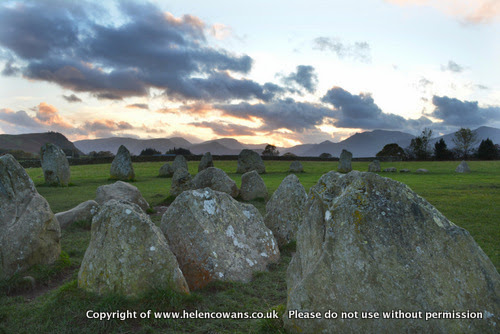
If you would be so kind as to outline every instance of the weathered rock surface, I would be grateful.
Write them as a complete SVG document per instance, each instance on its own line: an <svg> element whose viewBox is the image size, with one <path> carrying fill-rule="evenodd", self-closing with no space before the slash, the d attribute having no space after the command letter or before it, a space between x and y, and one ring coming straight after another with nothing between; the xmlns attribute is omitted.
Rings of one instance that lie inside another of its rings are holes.
<svg viewBox="0 0 500 334"><path fill-rule="evenodd" d="M172 168L174 172L178 170L176 169L183 168L187 170L188 170L188 166L187 161L183 155L176 155L176 156L172 164Z"/></svg>
<svg viewBox="0 0 500 334"><path fill-rule="evenodd" d="M199 172L191 181L190 189L199 189L207 187L213 190L220 191L228 194L233 197L237 197L239 193L238 187L234 181L222 170L218 168L213 167L209 167Z"/></svg>
<svg viewBox="0 0 500 334"><path fill-rule="evenodd" d="M125 295L137 295L153 288L170 289L180 292L188 293L189 289L175 257L169 248L167 242L160 229L152 223L150 219L137 205L124 201L111 200L102 206L92 222L91 239L80 268L78 275L78 287L100 294L113 292Z"/></svg>
<svg viewBox="0 0 500 334"><path fill-rule="evenodd" d="M55 145L50 143L42 145L40 152L41 161L41 165L44 175L45 183L49 185L62 186L68 186L70 179L70 169L68 161L65 154L62 149Z"/></svg>
<svg viewBox="0 0 500 334"><path fill-rule="evenodd" d="M386 168L382 171L387 172L397 172L397 169L394 167L389 167L387 168Z"/></svg>
<svg viewBox="0 0 500 334"><path fill-rule="evenodd" d="M380 161L375 159L369 164L368 168L368 172L380 172L381 170Z"/></svg>
<svg viewBox="0 0 500 334"><path fill-rule="evenodd" d="M257 209L251 205L238 202L225 193L214 191L208 188L183 192L170 206L162 218L161 227L168 241L170 248L176 256L190 289L200 288L214 280L249 282L253 272L266 270L266 265L279 261L279 250L272 233L264 224L262 217Z"/></svg>
<svg viewBox="0 0 500 334"><path fill-rule="evenodd" d="M212 156L210 152L206 152L203 156L198 166L198 172L199 172L210 167L214 167L213 160Z"/></svg>
<svg viewBox="0 0 500 334"><path fill-rule="evenodd" d="M257 199L262 199L266 200L268 197L268 193L267 188L261 176L256 172L258 171L253 170L242 175L241 181L241 185L240 194L242 199L246 201Z"/></svg>
<svg viewBox="0 0 500 334"><path fill-rule="evenodd" d="M138 189L138 188L128 183L122 181L118 181L109 185L104 185L97 188L96 195L96 202L102 205L109 201L113 199L118 200L122 200L137 204L144 212L149 208L149 204L144 198Z"/></svg>
<svg viewBox="0 0 500 334"><path fill-rule="evenodd" d="M287 272L288 301L287 310L324 312L328 310L386 312L401 310L405 312L423 312L424 319L360 319L342 320L323 319L317 320L284 318L285 326L290 332L317 333L398 333L402 328L409 333L497 333L500 322L500 276L491 262L467 231L453 224L430 204L402 183L370 173L353 172L344 175L332 172L322 176L316 185L311 188L306 205L304 218L297 234L297 249ZM486 319L479 320L459 319L437 319L425 320L425 312L462 311L481 311Z"/></svg>
<svg viewBox="0 0 500 334"><path fill-rule="evenodd" d="M93 217L97 212L99 205L96 201L92 200L88 200L67 211L56 213L55 216L62 230L75 222L80 221L91 221Z"/></svg>
<svg viewBox="0 0 500 334"><path fill-rule="evenodd" d="M300 161L294 161L290 164L289 171L291 173L300 173L304 171L303 167Z"/></svg>
<svg viewBox="0 0 500 334"><path fill-rule="evenodd" d="M266 213L264 221L266 225L273 233L280 247L296 239L296 233L299 225L303 217L304 207L307 197L307 193L296 175L292 174L286 177L281 183L277 190L275 191L266 205Z"/></svg>
<svg viewBox="0 0 500 334"><path fill-rule="evenodd" d="M24 271L36 264L51 264L58 259L61 251L60 244L60 227L47 201L37 191L32 181L26 172L11 154L7 154L0 157L0 279L8 279L18 272Z"/></svg>
<svg viewBox="0 0 500 334"><path fill-rule="evenodd" d="M120 180L133 180L135 177L135 175L129 150L125 146L121 145L118 150L116 155L112 162L110 170L110 178Z"/></svg>
<svg viewBox="0 0 500 334"><path fill-rule="evenodd" d="M166 163L160 168L158 177L166 177L168 178L173 176L174 172L173 168L172 167L169 163Z"/></svg>
<svg viewBox="0 0 500 334"><path fill-rule="evenodd" d="M408 169L400 169L400 173L409 173L412 172Z"/></svg>
<svg viewBox="0 0 500 334"><path fill-rule="evenodd" d="M419 174L428 173L428 170L427 169L419 168L421 169L417 169L415 172Z"/></svg>
<svg viewBox="0 0 500 334"><path fill-rule="evenodd" d="M352 153L344 149L343 149L340 155L339 162L338 172L345 173L352 171L352 167L351 163L352 159Z"/></svg>
<svg viewBox="0 0 500 334"><path fill-rule="evenodd" d="M174 196L177 196L183 192L183 191L191 189L192 185L192 178L187 169L181 167L176 170L172 178L171 185L170 194Z"/></svg>
<svg viewBox="0 0 500 334"><path fill-rule="evenodd" d="M457 167L455 171L455 172L460 173L467 173L471 172L471 171L466 161L462 161Z"/></svg>
<svg viewBox="0 0 500 334"><path fill-rule="evenodd" d="M243 149L240 153L238 157L237 166L237 173L242 174L254 170L260 174L265 173L265 166L263 161L259 154L252 150L248 149Z"/></svg>

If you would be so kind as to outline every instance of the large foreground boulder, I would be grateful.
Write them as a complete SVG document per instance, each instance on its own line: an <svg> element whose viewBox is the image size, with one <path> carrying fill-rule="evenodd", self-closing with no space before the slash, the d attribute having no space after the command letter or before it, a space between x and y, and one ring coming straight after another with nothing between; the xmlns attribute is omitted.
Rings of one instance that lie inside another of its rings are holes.
<svg viewBox="0 0 500 334"><path fill-rule="evenodd" d="M242 175L241 181L241 185L240 194L242 199L246 201L257 199L262 199L267 200L268 196L268 192L265 183L262 178L257 171L253 170Z"/></svg>
<svg viewBox="0 0 500 334"><path fill-rule="evenodd" d="M180 292L188 293L189 289L175 257L169 249L167 242L159 228L153 224L148 216L137 205L124 201L111 200L102 206L92 222L91 239L80 268L78 275L78 287L100 294L111 293L116 293L124 295L137 295L151 289L170 289Z"/></svg>
<svg viewBox="0 0 500 334"><path fill-rule="evenodd" d="M60 244L60 237L61 233L59 225L52 212L47 201L38 193L31 179L23 168L12 155L8 154L0 157L0 280L8 279L18 272L24 271L36 264L51 264L58 259L61 251Z"/></svg>
<svg viewBox="0 0 500 334"><path fill-rule="evenodd" d="M460 173L467 173L471 172L471 171L466 161L462 161L457 167L455 171L455 172Z"/></svg>
<svg viewBox="0 0 500 334"><path fill-rule="evenodd" d="M239 190L235 182L222 170L218 168L213 167L209 167L202 170L192 179L190 189L199 189L207 187L213 190L224 192L228 194L233 197L237 197L239 193Z"/></svg>
<svg viewBox="0 0 500 334"><path fill-rule="evenodd" d="M279 247L283 246L296 239L296 233L299 225L303 217L304 206L307 198L307 193L296 175L292 174L286 177L281 183L277 190L275 191L266 205L266 213L264 221L266 225L273 233L278 242Z"/></svg>
<svg viewBox="0 0 500 334"><path fill-rule="evenodd" d="M125 146L121 145L118 150L116 155L112 162L110 170L110 179L114 179L128 181L135 179L135 173L132 164L130 153Z"/></svg>
<svg viewBox="0 0 500 334"><path fill-rule="evenodd" d="M214 191L208 188L182 192L170 206L163 216L161 222L161 227L191 289L201 288L213 280L249 282L253 272L266 270L267 264L279 261L279 250L272 233L264 224L262 217L257 209L253 205L240 203L225 193Z"/></svg>
<svg viewBox="0 0 500 334"><path fill-rule="evenodd" d="M352 153L344 149L343 149L340 155L339 161L338 172L345 173L352 171L352 167L351 163L352 159Z"/></svg>
<svg viewBox="0 0 500 334"><path fill-rule="evenodd" d="M252 150L248 149L243 149L240 153L238 157L237 164L237 173L242 174L254 170L260 174L265 173L265 166L262 159L259 154Z"/></svg>
<svg viewBox="0 0 500 334"><path fill-rule="evenodd" d="M177 196L183 192L184 191L191 189L192 185L192 177L186 168L180 167L174 172L171 182L171 186L170 193L173 196Z"/></svg>
<svg viewBox="0 0 500 334"><path fill-rule="evenodd" d="M203 156L198 166L198 172L199 172L210 167L214 167L213 160L212 156L210 152L206 152Z"/></svg>
<svg viewBox="0 0 500 334"><path fill-rule="evenodd" d="M104 185L97 188L96 193L96 202L101 205L113 199L120 200L124 200L133 203L137 204L145 212L149 208L149 204L144 198L138 189L138 188L128 183L122 181L118 181L109 185Z"/></svg>
<svg viewBox="0 0 500 334"><path fill-rule="evenodd" d="M370 173L353 172L344 175L333 172L323 175L315 186L311 188L306 205L304 219L298 230L296 252L287 271L287 285L288 289L287 310L324 312L331 311L338 312L339 319L301 319L291 316L286 311L285 326L290 332L311 333L398 333L402 331L410 333L497 333L500 323L500 276L491 262L467 231L453 224L429 203L402 183ZM484 319L426 319L426 312L459 312L460 316L466 311L481 312ZM400 311L405 312L414 312L417 318L395 319L384 319L382 312ZM380 319L360 319L362 312L379 312ZM358 319L341 319L341 312L358 312Z"/></svg>
<svg viewBox="0 0 500 334"><path fill-rule="evenodd" d="M68 186L70 181L70 169L69 164L64 151L57 146L51 143L47 143L42 146L40 152L41 165L44 175L45 183L49 185L58 186Z"/></svg>
<svg viewBox="0 0 500 334"><path fill-rule="evenodd" d="M80 221L91 221L93 217L97 212L99 205L96 201L92 200L88 200L67 211L56 213L55 216L62 230L75 222Z"/></svg>
<svg viewBox="0 0 500 334"><path fill-rule="evenodd" d="M188 170L188 166L187 161L183 155L176 155L176 156L172 164L172 168L174 172L178 170L179 168L183 168L187 170Z"/></svg>

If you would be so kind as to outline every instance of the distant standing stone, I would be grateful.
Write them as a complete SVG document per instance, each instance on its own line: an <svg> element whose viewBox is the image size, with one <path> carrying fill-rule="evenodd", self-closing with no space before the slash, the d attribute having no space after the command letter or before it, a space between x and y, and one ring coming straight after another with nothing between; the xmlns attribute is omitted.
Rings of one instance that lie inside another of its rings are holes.
<svg viewBox="0 0 500 334"><path fill-rule="evenodd" d="M267 188L261 176L256 172L258 171L253 170L242 175L242 180L240 192L240 195L243 200L248 201L260 198L266 200L268 197L268 193Z"/></svg>
<svg viewBox="0 0 500 334"><path fill-rule="evenodd" d="M174 173L174 171L172 167L169 163L166 163L160 168L158 177L172 177Z"/></svg>
<svg viewBox="0 0 500 334"><path fill-rule="evenodd" d="M471 172L471 171L466 161L462 161L457 167L455 171L455 172L460 173L467 173Z"/></svg>
<svg viewBox="0 0 500 334"><path fill-rule="evenodd" d="M408 169L402 169L401 168L400 173L410 173L410 170Z"/></svg>
<svg viewBox="0 0 500 334"><path fill-rule="evenodd" d="M237 173L242 174L254 170L260 174L265 173L265 166L262 159L259 154L252 150L247 149L243 149L240 153L238 157L237 166Z"/></svg>
<svg viewBox="0 0 500 334"><path fill-rule="evenodd" d="M303 168L303 167L300 161L294 161L290 164L289 171L291 173L300 173L304 171Z"/></svg>
<svg viewBox="0 0 500 334"><path fill-rule="evenodd" d="M121 145L118 150L117 154L112 162L110 172L110 178L113 179L129 181L134 179L135 175L129 150L125 146Z"/></svg>
<svg viewBox="0 0 500 334"><path fill-rule="evenodd" d="M177 155L174 160L172 164L172 168L174 172L175 173L179 168L183 168L187 170L188 170L188 166L187 161L183 155Z"/></svg>
<svg viewBox="0 0 500 334"><path fill-rule="evenodd" d="M44 175L45 183L49 185L64 186L68 186L70 179L70 169L68 161L65 154L62 149L55 145L50 143L47 143L41 147L40 158L41 156L41 165Z"/></svg>
<svg viewBox="0 0 500 334"><path fill-rule="evenodd" d="M344 149L343 149L340 156L339 163L338 172L343 173L347 173L351 171L352 171L352 167L351 163L352 159L352 153Z"/></svg>
<svg viewBox="0 0 500 334"><path fill-rule="evenodd" d="M210 152L206 152L203 156L199 164L198 168L198 172L210 167L214 167L213 160L212 156Z"/></svg>
<svg viewBox="0 0 500 334"><path fill-rule="evenodd" d="M59 224L45 198L38 193L33 182L24 169L11 154L7 154L0 157L0 280L8 279L18 272L22 272L37 264L52 264L59 258L61 250L60 243L61 232Z"/></svg>
<svg viewBox="0 0 500 334"><path fill-rule="evenodd" d="M149 207L148 202L144 198L138 188L128 183L122 181L118 181L114 183L109 185L99 186L96 191L96 202L102 205L111 200L124 200L136 204L145 212L146 212Z"/></svg>
<svg viewBox="0 0 500 334"><path fill-rule="evenodd" d="M417 169L415 172L419 174L429 173L428 172L428 170L427 169L419 168L421 169Z"/></svg>
<svg viewBox="0 0 500 334"><path fill-rule="evenodd" d="M370 164L368 168L368 172L379 172L381 171L380 162L379 160L375 159Z"/></svg>
<svg viewBox="0 0 500 334"><path fill-rule="evenodd" d="M177 196L183 192L184 191L191 189L192 185L192 177L186 168L180 167L174 173L173 177L172 177L170 193L173 196Z"/></svg>
<svg viewBox="0 0 500 334"><path fill-rule="evenodd" d="M397 172L397 169L394 167L389 167L387 168L386 168L382 171L387 172Z"/></svg>
<svg viewBox="0 0 500 334"><path fill-rule="evenodd" d="M178 292L189 293L189 289L182 272L174 255L170 249L162 232L137 205L124 201L111 200L102 206L92 222L91 239L82 262L78 275L78 287L98 294L113 293L134 296L153 289L171 289Z"/></svg>

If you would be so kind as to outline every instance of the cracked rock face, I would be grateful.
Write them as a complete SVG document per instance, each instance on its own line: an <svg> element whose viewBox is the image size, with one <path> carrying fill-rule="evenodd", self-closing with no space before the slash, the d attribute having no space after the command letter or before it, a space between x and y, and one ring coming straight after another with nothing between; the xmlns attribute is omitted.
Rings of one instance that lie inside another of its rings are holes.
<svg viewBox="0 0 500 334"><path fill-rule="evenodd" d="M93 218L90 243L87 249L78 274L78 287L100 294L113 292L125 295L136 295L154 288L163 289L172 289L179 292L188 293L189 289L175 257L170 250L163 234L159 228L151 222L149 216L144 213L138 205L124 201L110 200L101 206L97 215Z"/></svg>
<svg viewBox="0 0 500 334"><path fill-rule="evenodd" d="M55 262L59 257L61 251L60 242L61 231L58 222L50 208L48 202L37 191L32 181L26 172L11 154L7 154L0 157L0 279L8 279L18 272L24 271L36 264L50 264Z"/></svg>
<svg viewBox="0 0 500 334"><path fill-rule="evenodd" d="M186 191L179 195L162 217L161 228L166 237L173 252L176 256L188 284L191 289L201 288L213 280L249 282L253 272L266 270L267 264L277 262L279 258L279 249L271 231L264 224L263 219L258 210L252 205L239 203L226 193L218 192L208 188Z"/></svg>
<svg viewBox="0 0 500 334"><path fill-rule="evenodd" d="M453 224L428 202L402 183L370 173L352 172L345 174L330 172L322 176L316 185L311 188L305 208L304 218L297 232L297 250L287 271L287 285L288 289L287 310L318 311L364 311L381 312L401 309L406 312L473 311L482 311L486 319L479 320L459 319L406 319L402 320L386 319L323 319L319 320L284 318L285 326L290 332L319 333L353 332L366 333L400 332L402 327L407 332L450 333L466 332L483 333L494 332L500 327L500 276L491 262L467 231Z"/></svg>

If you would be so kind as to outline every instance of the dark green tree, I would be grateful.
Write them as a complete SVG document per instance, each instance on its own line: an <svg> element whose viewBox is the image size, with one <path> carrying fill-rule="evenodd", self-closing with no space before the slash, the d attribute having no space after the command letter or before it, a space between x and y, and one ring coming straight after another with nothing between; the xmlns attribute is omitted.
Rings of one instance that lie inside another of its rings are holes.
<svg viewBox="0 0 500 334"><path fill-rule="evenodd" d="M389 143L391 144L386 144L381 151L379 151L376 155L376 157L398 157L402 159L403 161L406 157L406 153L405 153L403 148L401 148L398 144L394 143Z"/></svg>
<svg viewBox="0 0 500 334"><path fill-rule="evenodd" d="M454 134L453 142L455 143L457 151L463 160L467 159L467 158L474 148L474 146L477 142L477 134L472 131L468 128L462 128Z"/></svg>
<svg viewBox="0 0 500 334"><path fill-rule="evenodd" d="M269 144L265 147L265 148L263 152L262 153L263 156L279 156L279 150L277 150L276 146Z"/></svg>
<svg viewBox="0 0 500 334"><path fill-rule="evenodd" d="M192 155L192 152L191 154L190 150L183 148L176 148L174 147L173 149L169 149L166 153L167 154L184 155Z"/></svg>
<svg viewBox="0 0 500 334"><path fill-rule="evenodd" d="M140 156L151 156L157 154L161 154L161 152L153 148L146 148L141 151Z"/></svg>
<svg viewBox="0 0 500 334"><path fill-rule="evenodd" d="M486 140L482 140L479 146L477 153L478 158L481 160L493 160L498 158L499 157L499 153L497 148L493 142L488 137Z"/></svg>
<svg viewBox="0 0 500 334"><path fill-rule="evenodd" d="M434 156L436 160L452 160L453 158L453 153L447 147L447 145L443 138L442 138L434 144Z"/></svg>
<svg viewBox="0 0 500 334"><path fill-rule="evenodd" d="M432 130L427 128L422 131L421 135L411 140L410 147L410 151L413 157L418 160L426 160L430 157L431 153L430 148L430 141L432 137Z"/></svg>
<svg viewBox="0 0 500 334"><path fill-rule="evenodd" d="M332 155L329 153L324 152L326 153L321 153L319 156L320 158L325 159L332 158Z"/></svg>

